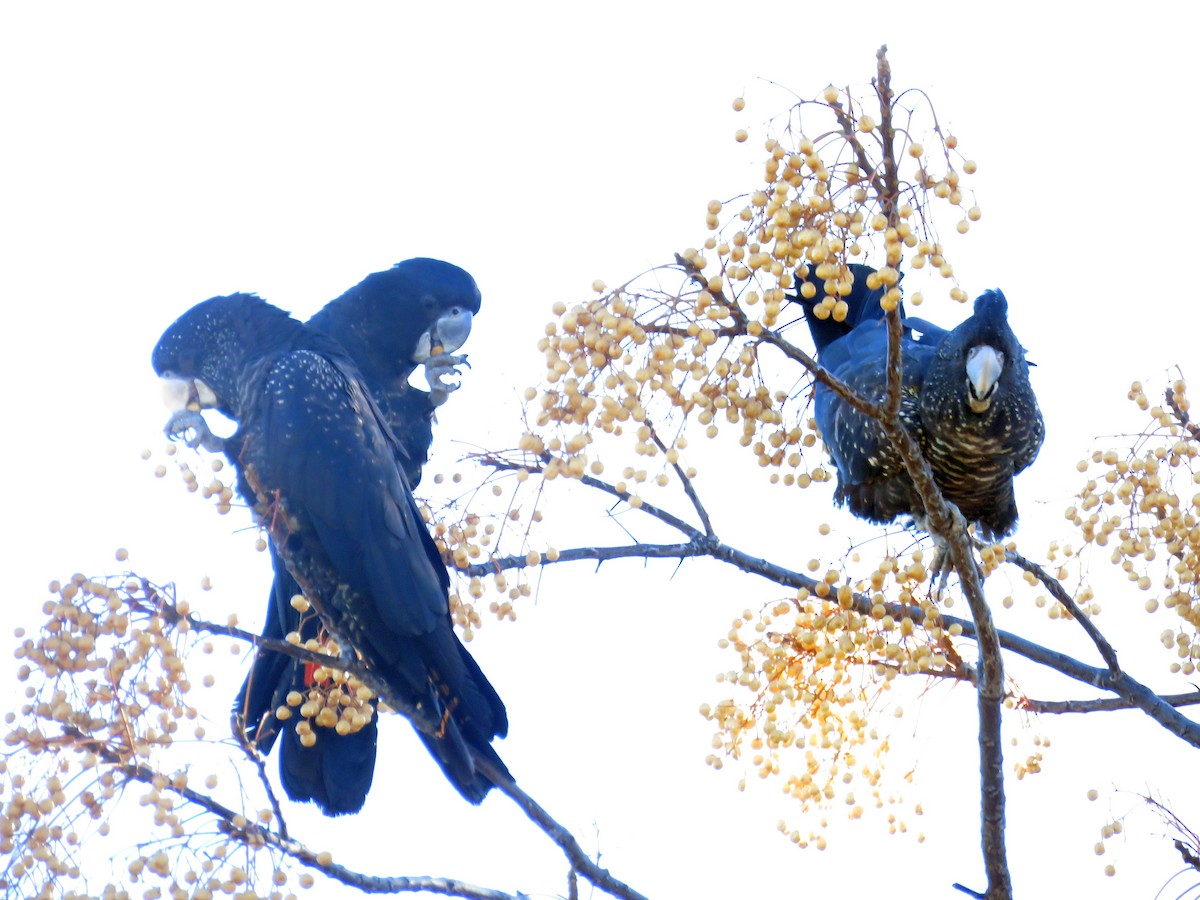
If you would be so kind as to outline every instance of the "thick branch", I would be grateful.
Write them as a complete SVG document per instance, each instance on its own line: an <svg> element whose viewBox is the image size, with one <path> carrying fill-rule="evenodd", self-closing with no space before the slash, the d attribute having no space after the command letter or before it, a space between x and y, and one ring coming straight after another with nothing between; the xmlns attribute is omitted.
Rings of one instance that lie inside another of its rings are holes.
<svg viewBox="0 0 1200 900"><path fill-rule="evenodd" d="M682 530L693 539L686 542L573 548L558 551L555 560L543 559L541 565L590 560L600 563L620 559L681 559L707 556L787 588L816 592L818 581L812 577L743 551L702 533L683 522ZM1000 647L1089 686L1113 692L1131 708L1140 709L1183 740L1200 748L1200 726L1175 712L1152 691L1125 675L1116 678L1109 672L1006 631L996 630L992 628ZM457 569L468 576L485 576L499 571L527 567L526 555L509 555ZM919 606L888 601L883 604L887 614L898 621L906 618L921 622L925 614ZM976 622L942 613L941 620L946 628L958 626L963 637L979 641ZM851 607L861 615L869 615L876 603L869 594L854 592ZM649 504L642 504L641 511L676 527L681 520ZM535 466L523 466L486 456L479 459L485 465L510 469L526 468L534 472L541 470ZM623 497L614 487L590 476L584 482L613 496ZM973 561L967 572L974 572Z"/></svg>
<svg viewBox="0 0 1200 900"><path fill-rule="evenodd" d="M1081 625L1092 639L1108 666L1108 670L1095 670L1094 686L1113 692L1132 708L1140 709L1172 733L1194 746L1200 747L1200 724L1179 713L1172 704L1122 670L1117 663L1116 653L1091 620L1082 611L1058 581L1042 568L1016 553L1008 552L1005 558L1024 570L1032 573Z"/></svg>
<svg viewBox="0 0 1200 900"><path fill-rule="evenodd" d="M1020 707L1031 712L1053 714L1084 713L1127 710L1137 708L1136 704L1122 698L1106 698L1086 700L1046 701L1025 698L1020 703ZM1173 707L1200 704L1200 691L1169 695L1158 695L1160 701Z"/></svg>

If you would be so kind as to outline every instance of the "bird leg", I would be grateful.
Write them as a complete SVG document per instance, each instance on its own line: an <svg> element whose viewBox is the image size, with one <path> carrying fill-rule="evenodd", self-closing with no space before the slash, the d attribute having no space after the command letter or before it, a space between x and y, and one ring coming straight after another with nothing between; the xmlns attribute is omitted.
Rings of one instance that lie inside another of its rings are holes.
<svg viewBox="0 0 1200 900"><path fill-rule="evenodd" d="M444 404L450 395L460 387L459 383L448 382L444 379L461 376L457 366L464 365L470 368L466 354L453 355L444 353L440 353L427 358L424 364L426 380L430 387L430 396L435 407Z"/></svg>
<svg viewBox="0 0 1200 900"><path fill-rule="evenodd" d="M933 535L935 546L935 554L931 569L931 578L936 579L937 583L935 598L940 599L947 587L950 573L955 570L946 541L937 535ZM972 564L976 569L980 584L984 581L984 574L972 551L971 556Z"/></svg>
<svg viewBox="0 0 1200 900"><path fill-rule="evenodd" d="M207 423L199 412L185 409L174 412L163 430L171 441L181 440L191 449L202 447L211 452L220 452L224 450L224 440L212 433Z"/></svg>
<svg viewBox="0 0 1200 900"><path fill-rule="evenodd" d="M934 535L935 551L934 558L931 569L931 579L936 579L937 586L935 593L935 598L940 599L947 588L950 573L954 568L943 539Z"/></svg>

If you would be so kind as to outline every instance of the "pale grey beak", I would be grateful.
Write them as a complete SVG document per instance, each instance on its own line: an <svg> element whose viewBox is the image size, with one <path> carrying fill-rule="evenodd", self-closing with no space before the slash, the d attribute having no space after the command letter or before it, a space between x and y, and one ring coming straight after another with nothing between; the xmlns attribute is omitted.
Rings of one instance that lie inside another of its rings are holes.
<svg viewBox="0 0 1200 900"><path fill-rule="evenodd" d="M168 409L175 411L188 409L195 405L202 409L216 407L218 399L214 392L201 379L184 379L168 375L160 378L163 400Z"/></svg>
<svg viewBox="0 0 1200 900"><path fill-rule="evenodd" d="M435 346L440 346L442 354L449 354L463 346L470 334L473 316L469 310L459 307L454 307L439 317L429 331L422 335L418 341L417 347L412 358L414 362L423 363L429 358Z"/></svg>
<svg viewBox="0 0 1200 900"><path fill-rule="evenodd" d="M1004 354L985 344L972 347L968 354L966 365L968 388L968 402L972 412L981 413L987 410L999 381L1004 366Z"/></svg>
<svg viewBox="0 0 1200 900"><path fill-rule="evenodd" d="M191 399L192 393L192 380L178 378L171 376L162 376L159 381L164 405L171 411L176 411L186 409Z"/></svg>

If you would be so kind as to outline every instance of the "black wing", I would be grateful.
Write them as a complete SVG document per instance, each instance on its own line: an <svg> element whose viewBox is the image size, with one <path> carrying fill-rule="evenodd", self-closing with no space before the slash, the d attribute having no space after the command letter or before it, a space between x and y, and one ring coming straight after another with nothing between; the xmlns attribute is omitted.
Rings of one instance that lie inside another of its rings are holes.
<svg viewBox="0 0 1200 900"><path fill-rule="evenodd" d="M507 731L504 706L454 633L448 610L448 575L395 458L400 451L384 420L350 365L319 353L300 351L284 356L274 364L263 386L261 415L254 429L246 429L244 456L267 488L278 491L289 518L320 546L327 562L348 590L345 602L330 610L366 659L403 699L445 717L447 726L441 739L423 738L456 787L470 800L479 802L492 784L474 771L471 754L478 753L504 769L489 742Z"/></svg>
<svg viewBox="0 0 1200 900"><path fill-rule="evenodd" d="M814 417L839 476L834 502L848 506L854 515L879 523L890 522L899 515L920 512L919 500L910 483L899 456L877 421L863 414L832 391L818 384L814 390ZM872 400L882 400L885 389L888 340L885 313L881 305L886 288L868 288L867 279L876 271L866 265L850 264L854 281L851 292L843 298L848 306L843 320L816 317L816 301L799 297L822 366L861 395ZM902 416L906 416L933 347L918 346L905 326L902 335L904 386Z"/></svg>
<svg viewBox="0 0 1200 900"><path fill-rule="evenodd" d="M1012 478L1035 458L1044 436L1044 425L1029 380L1024 351L1007 324L1007 302L999 291L990 291L976 301L974 314L950 332L923 319L902 319L901 348L903 371L900 419L919 444L945 497L956 505L990 537L1009 533L1018 519ZM879 424L821 385L815 387L815 417L838 473L835 501L848 506L854 515L884 524L904 515L920 517L925 510L899 455ZM866 398L881 401L886 389L888 341L880 291L866 288L867 267L853 266L855 281L843 322L816 318L813 302L801 300L821 365ZM989 365L973 371L971 359L988 359Z"/></svg>
<svg viewBox="0 0 1200 900"><path fill-rule="evenodd" d="M333 338L354 362L395 437L395 461L413 488L418 484L429 455L436 404L430 394L411 386L407 380L417 365L414 359L423 335L440 325L442 316L451 313L459 319L480 309L480 293L469 273L441 260L412 259L370 276L328 304L308 321L309 326ZM328 814L358 811L364 803L374 765L377 725L374 715L364 729L342 735L326 727L317 730L317 743L305 748L289 726L281 729L274 712L291 691L307 692L307 670L292 658L261 650L234 702L235 729L245 732L264 754L269 753L278 734L286 736L280 752L280 770L285 790L294 801L314 801ZM300 589L281 564L275 565L276 577L265 618L264 634L275 636L297 631L304 642L317 636L321 626L315 615L300 616L288 602Z"/></svg>
<svg viewBox="0 0 1200 900"><path fill-rule="evenodd" d="M818 385L815 391L815 418L839 475L834 501L847 506L854 515L878 523L888 523L901 515L922 515L923 507L900 456L878 422L858 410L828 388ZM886 322L881 318L864 322L829 346L821 360L828 370L862 396L880 402L886 389L888 344ZM902 336L903 380L900 415L908 428L918 427L917 404L921 383L936 350Z"/></svg>

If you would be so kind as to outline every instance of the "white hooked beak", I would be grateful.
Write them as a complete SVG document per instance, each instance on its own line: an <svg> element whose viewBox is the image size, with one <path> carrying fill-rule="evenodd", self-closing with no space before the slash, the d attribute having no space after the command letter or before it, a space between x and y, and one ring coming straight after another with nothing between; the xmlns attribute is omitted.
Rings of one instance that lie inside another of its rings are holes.
<svg viewBox="0 0 1200 900"><path fill-rule="evenodd" d="M989 345L978 345L969 350L966 364L968 395L968 402L972 412L981 413L987 410L998 384L1004 366L1004 354Z"/></svg>
<svg viewBox="0 0 1200 900"><path fill-rule="evenodd" d="M473 316L470 311L461 307L453 307L439 317L430 329L420 337L412 358L414 362L423 363L431 356L435 348L440 347L440 353L449 354L463 346L470 334Z"/></svg>

